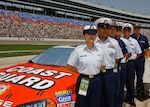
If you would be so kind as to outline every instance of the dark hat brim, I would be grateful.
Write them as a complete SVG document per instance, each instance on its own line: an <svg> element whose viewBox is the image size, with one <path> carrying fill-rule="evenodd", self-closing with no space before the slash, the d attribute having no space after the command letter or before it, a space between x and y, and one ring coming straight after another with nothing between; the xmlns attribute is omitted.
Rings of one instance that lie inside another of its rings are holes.
<svg viewBox="0 0 150 107"><path fill-rule="evenodd" d="M123 30L126 30L131 31L131 28L129 27L124 27Z"/></svg>
<svg viewBox="0 0 150 107"><path fill-rule="evenodd" d="M97 32L97 30L93 29L87 29L89 30L85 30L84 29L83 34L87 33L90 34L96 34Z"/></svg>

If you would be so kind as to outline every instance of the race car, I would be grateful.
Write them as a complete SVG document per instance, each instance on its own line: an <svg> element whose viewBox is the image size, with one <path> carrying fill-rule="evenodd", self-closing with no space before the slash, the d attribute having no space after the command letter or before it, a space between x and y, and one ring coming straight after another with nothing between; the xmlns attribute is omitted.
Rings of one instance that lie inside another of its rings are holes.
<svg viewBox="0 0 150 107"><path fill-rule="evenodd" d="M74 49L74 47L70 47L65 46L67 47L56 47L50 48L38 55L33 58L27 62L22 64L19 64L12 66L6 68L0 69L0 107L74 107L76 95L75 94L75 87L78 74L77 72L70 71L66 68L66 64L69 56L70 54Z"/></svg>

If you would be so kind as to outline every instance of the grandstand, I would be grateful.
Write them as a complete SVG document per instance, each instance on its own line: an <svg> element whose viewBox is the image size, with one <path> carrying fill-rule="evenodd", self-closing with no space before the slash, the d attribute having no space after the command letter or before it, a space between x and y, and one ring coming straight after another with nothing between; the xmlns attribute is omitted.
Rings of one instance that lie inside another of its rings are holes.
<svg viewBox="0 0 150 107"><path fill-rule="evenodd" d="M108 17L114 20L119 21L133 23L137 22L141 24L144 29L145 30L141 30L150 37L149 28L150 30L150 16L143 15L132 13L127 12L106 7L96 4L90 3L86 1L80 0L7 0L3 1L0 1L0 11L1 17L4 16L1 19L1 25L4 25L0 33L0 37L1 36L15 37L13 36L22 37L48 38L56 38L63 39L61 38L68 39L68 38L75 39L81 39L82 29L83 25L90 23L101 17ZM5 23L3 22L6 21ZM30 21L30 26L29 24Z"/></svg>
<svg viewBox="0 0 150 107"><path fill-rule="evenodd" d="M145 28L149 28L150 26L150 16L143 15L132 13L127 12L111 8L105 7L100 5L87 2L83 0L4 0L6 1L1 1L0 4L3 9L8 9L17 11L28 12L45 15L49 15L57 17L69 18L87 21L92 21L92 22L96 19L102 17L108 17L113 19L117 21L127 22L132 23L137 22L141 24Z"/></svg>

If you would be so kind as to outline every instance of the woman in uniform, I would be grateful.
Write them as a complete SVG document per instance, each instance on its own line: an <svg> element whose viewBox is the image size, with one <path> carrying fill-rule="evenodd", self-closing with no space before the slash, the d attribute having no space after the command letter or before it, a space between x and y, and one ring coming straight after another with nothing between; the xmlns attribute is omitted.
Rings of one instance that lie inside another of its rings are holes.
<svg viewBox="0 0 150 107"><path fill-rule="evenodd" d="M102 48L97 46L95 46L94 42L96 38L97 29L95 25L86 25L83 30L83 36L85 40L85 44L77 46L71 54L68 60L67 64L67 68L70 70L78 72L80 74L77 80L76 89L76 102L75 106L78 107L101 107L101 103L102 85L100 75L100 69L105 69L104 63L105 64L103 55Z"/></svg>

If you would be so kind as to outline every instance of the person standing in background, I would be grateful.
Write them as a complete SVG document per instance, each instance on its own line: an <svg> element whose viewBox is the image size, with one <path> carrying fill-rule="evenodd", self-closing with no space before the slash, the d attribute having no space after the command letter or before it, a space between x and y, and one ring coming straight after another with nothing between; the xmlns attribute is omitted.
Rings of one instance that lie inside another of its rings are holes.
<svg viewBox="0 0 150 107"><path fill-rule="evenodd" d="M102 107L116 107L114 101L115 103L115 93L116 89L115 84L115 74L113 68L114 70L115 65L123 56L123 55L119 46L118 42L114 39L110 37L109 38L110 30L110 26L112 22L113 21L109 18L107 18L103 17L105 18L100 18L98 19L94 22L97 26L98 33L98 37L96 38L95 43L96 45L102 47L103 49L104 57L106 64L106 70L101 72L102 84L102 92L103 96L102 101Z"/></svg>
<svg viewBox="0 0 150 107"><path fill-rule="evenodd" d="M78 72L80 74L77 80L76 89L76 100L75 107L101 107L101 106L102 86L100 70L105 70L104 54L101 47L95 45L94 42L96 38L97 29L96 26L92 25L86 25L83 30L83 32L84 38L86 43L83 45L77 46L71 54L68 60L67 64L67 68L70 70Z"/></svg>
<svg viewBox="0 0 150 107"><path fill-rule="evenodd" d="M129 41L132 51L131 56L128 60L127 69L127 79L126 83L127 93L125 98L125 102L131 105L131 107L136 107L134 100L134 87L135 71L135 60L139 58L140 57L142 52L140 47L137 41L138 40L136 40L130 36L132 31L133 31L133 27L132 24L128 23L124 23L123 32L124 39L125 38Z"/></svg>
<svg viewBox="0 0 150 107"><path fill-rule="evenodd" d="M132 35L130 36L134 38L135 38L138 42L142 51L142 53L140 57L135 61L135 67L137 80L136 85L136 91L137 93L136 98L141 101L145 100L144 99L144 89L143 80L143 76L145 68L145 52L149 47L148 41L147 37L141 34L141 28L140 24L136 23L134 24L134 28L133 32L134 31Z"/></svg>
<svg viewBox="0 0 150 107"><path fill-rule="evenodd" d="M121 37L123 32L122 31L123 27L123 23L121 22L116 22L116 34L115 38L118 42L121 48L122 52L124 56L119 63L118 72L118 74L120 82L120 89L118 93L118 103L117 101L118 106L116 107L121 107L123 106L124 98L124 88L127 76L127 67L128 59L131 55L132 49L131 51L131 47L128 41L129 40L124 39L126 38Z"/></svg>

